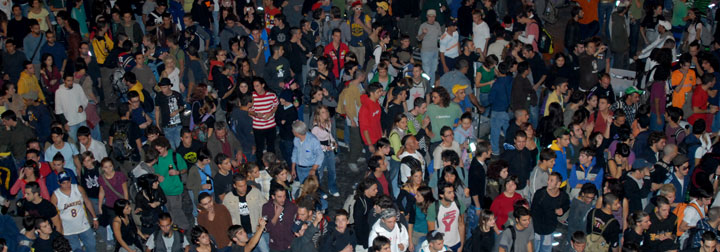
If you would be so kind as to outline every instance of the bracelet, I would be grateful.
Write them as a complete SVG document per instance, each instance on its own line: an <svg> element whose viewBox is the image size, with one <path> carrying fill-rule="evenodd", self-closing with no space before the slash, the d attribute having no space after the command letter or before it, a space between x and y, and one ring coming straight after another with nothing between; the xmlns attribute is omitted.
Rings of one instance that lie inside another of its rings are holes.
<svg viewBox="0 0 720 252"><path fill-rule="evenodd" d="M94 216L93 221L98 221L98 219L99 218L95 217Z"/></svg>

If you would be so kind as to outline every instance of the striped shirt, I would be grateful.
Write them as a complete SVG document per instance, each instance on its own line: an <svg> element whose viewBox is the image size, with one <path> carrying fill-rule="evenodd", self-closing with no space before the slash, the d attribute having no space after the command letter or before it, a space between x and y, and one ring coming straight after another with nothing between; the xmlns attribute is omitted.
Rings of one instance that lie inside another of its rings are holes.
<svg viewBox="0 0 720 252"><path fill-rule="evenodd" d="M440 47L438 52L444 53L444 56L451 58L455 58L459 56L459 36L457 30L451 34L449 34L446 32L441 35L439 43Z"/></svg>
<svg viewBox="0 0 720 252"><path fill-rule="evenodd" d="M265 94L261 95L254 91L252 95L253 101L253 108L255 112L259 114L272 113L273 109L277 107L279 103L277 96L273 93L269 92L265 92ZM253 117L253 121L252 125L253 129L269 129L275 127L274 111L269 118L265 119L257 117Z"/></svg>

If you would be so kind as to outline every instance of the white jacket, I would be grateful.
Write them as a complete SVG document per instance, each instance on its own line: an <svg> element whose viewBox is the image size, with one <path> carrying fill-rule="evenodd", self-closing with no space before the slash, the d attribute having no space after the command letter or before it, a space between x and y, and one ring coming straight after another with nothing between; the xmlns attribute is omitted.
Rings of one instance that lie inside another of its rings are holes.
<svg viewBox="0 0 720 252"><path fill-rule="evenodd" d="M391 252L401 252L406 251L409 245L409 237L407 227L402 226L402 224L398 222L396 223L394 228L390 231L387 230L384 224L380 218L372 227L370 232L369 239L369 245L373 244L374 239L379 236L383 236L387 238L391 241ZM400 250L398 246L399 244L403 244L404 250Z"/></svg>
<svg viewBox="0 0 720 252"><path fill-rule="evenodd" d="M88 102L88 100L82 88L79 84L73 84L72 89L67 89L63 83L56 92L55 107L55 113L64 115L70 126L85 122L86 116L84 109L86 109ZM83 112L78 112L78 107L83 107Z"/></svg>
<svg viewBox="0 0 720 252"><path fill-rule="evenodd" d="M431 252L430 248L429 247L429 243L426 239L420 246L421 246L420 252ZM443 245L443 249L437 252L450 252L453 250L449 249L446 245Z"/></svg>

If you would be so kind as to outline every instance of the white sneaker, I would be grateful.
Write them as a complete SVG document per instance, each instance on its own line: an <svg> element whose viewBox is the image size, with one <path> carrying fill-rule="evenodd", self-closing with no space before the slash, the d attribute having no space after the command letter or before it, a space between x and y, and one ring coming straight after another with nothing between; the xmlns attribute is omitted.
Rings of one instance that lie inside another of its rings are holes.
<svg viewBox="0 0 720 252"><path fill-rule="evenodd" d="M366 158L365 157L361 157L357 159L357 162L360 163L366 162Z"/></svg>
<svg viewBox="0 0 720 252"><path fill-rule="evenodd" d="M333 197L339 197L340 195L340 193L339 192L336 192L331 194Z"/></svg>
<svg viewBox="0 0 720 252"><path fill-rule="evenodd" d="M352 172L358 172L358 169L357 164L353 163L349 163L348 166Z"/></svg>

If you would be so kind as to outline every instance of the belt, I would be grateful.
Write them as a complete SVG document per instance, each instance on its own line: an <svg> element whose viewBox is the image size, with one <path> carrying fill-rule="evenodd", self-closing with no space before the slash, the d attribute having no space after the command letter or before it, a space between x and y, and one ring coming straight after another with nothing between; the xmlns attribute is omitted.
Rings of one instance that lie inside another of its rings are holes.
<svg viewBox="0 0 720 252"><path fill-rule="evenodd" d="M300 165L296 165L296 167L305 168L312 168L312 165L308 166Z"/></svg>

